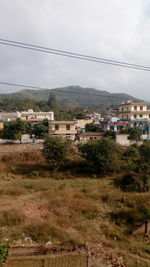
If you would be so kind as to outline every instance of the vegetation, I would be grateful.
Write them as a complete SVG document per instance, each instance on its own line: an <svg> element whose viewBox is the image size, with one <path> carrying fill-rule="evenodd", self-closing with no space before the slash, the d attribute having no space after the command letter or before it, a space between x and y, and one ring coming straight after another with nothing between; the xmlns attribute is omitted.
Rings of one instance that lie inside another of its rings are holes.
<svg viewBox="0 0 150 267"><path fill-rule="evenodd" d="M78 86L69 86L67 87L59 88L48 90L22 90L16 93L10 94L9 95L9 99L13 100L14 99L24 102L23 101L29 100L31 102L30 103L25 105L27 106L28 105L30 109L32 101L41 102L41 106L43 101L47 101L47 98L48 100L50 94L55 94L58 101L60 105L67 106L71 105L74 106L86 107L97 106L105 104L118 104L123 101L128 99L132 99L133 97L126 94L119 93L117 94L110 93L106 91L98 90L91 88L85 88ZM0 94L0 99L8 99L8 95L4 94ZM21 107L21 102L20 105Z"/></svg>
<svg viewBox="0 0 150 267"><path fill-rule="evenodd" d="M78 147L78 148L69 142L67 142L53 136L46 136L44 143L43 152L32 145L25 151L15 152L15 148L19 147L25 149L23 145L15 145L11 146L8 152L9 145L5 145L1 146L0 167L1 171L0 176L0 194L1 198L0 215L0 241L3 243L7 239L12 244L33 244L40 243L44 244L49 241L55 246L60 247L66 247L67 246L75 248L82 244L93 248L95 246L94 254L98 253L105 261L114 257L122 258L122 264L129 266L138 266L139 262L141 266L149 266L150 259L149 240L149 235L143 238L144 234L138 236L139 227L150 219L150 144L147 142L139 147L135 145L128 148L122 148L116 144L110 136L96 141L91 141Z"/></svg>
<svg viewBox="0 0 150 267"><path fill-rule="evenodd" d="M9 244L8 242L1 242L0 245L0 263L2 263L6 261L8 256L8 252Z"/></svg>
<svg viewBox="0 0 150 267"><path fill-rule="evenodd" d="M107 130L106 132L105 130L105 137L109 137L113 139L114 141L116 138L116 132L111 130Z"/></svg>
<svg viewBox="0 0 150 267"><path fill-rule="evenodd" d="M22 134L25 133L26 127L26 123L22 121L19 119L15 120L17 121L5 123L4 126L3 134L3 138L8 139L17 139L21 140Z"/></svg>
<svg viewBox="0 0 150 267"><path fill-rule="evenodd" d="M120 168L119 163L120 165L120 161L118 160L121 154L120 153L120 147L110 138L103 138L103 139L95 141L92 141L90 142L79 146L79 149L81 153L81 156L86 159L86 162L87 166L90 166L92 170L100 174L101 173L112 173L116 171Z"/></svg>
<svg viewBox="0 0 150 267"><path fill-rule="evenodd" d="M58 137L52 136L47 136L44 141L43 152L43 154L45 157L50 166L54 169L59 167L63 165L68 151L68 143L65 141L64 141Z"/></svg>
<svg viewBox="0 0 150 267"><path fill-rule="evenodd" d="M18 147L25 147L21 145L13 145L13 153L10 145L10 154L8 151L9 145L5 146L1 151L0 166L1 170L0 177L0 190L1 202L0 211L1 215L0 220L0 241L4 242L7 238L10 244L35 244L36 241L44 244L50 240L55 247L64 246L76 247L82 244L88 244L92 249L93 253L99 253L105 261L111 258L118 258L122 257L123 264L129 266L138 266L139 262L141 266L150 261L149 246L149 239L139 235L132 235L132 232L138 228L145 220L149 220L150 210L150 192L125 192L119 187L114 186L113 181L118 178L121 174L111 174L102 176L99 178L90 173L82 175L82 168L84 161L77 155L72 155L71 160L73 165L80 164L80 172L76 173L74 169L68 168L69 157L65 164L65 168L53 171L49 170L49 164L44 159L40 150L32 150L33 144L27 152L22 151L18 152L14 151ZM129 149L125 149L123 154Z"/></svg>
<svg viewBox="0 0 150 267"><path fill-rule="evenodd" d="M101 130L100 131L100 126L93 123L89 123L85 125L85 132L100 132Z"/></svg>
<svg viewBox="0 0 150 267"><path fill-rule="evenodd" d="M139 141L141 139L142 131L140 128L135 128L137 127L133 128L128 128L128 131L130 140L137 141Z"/></svg>

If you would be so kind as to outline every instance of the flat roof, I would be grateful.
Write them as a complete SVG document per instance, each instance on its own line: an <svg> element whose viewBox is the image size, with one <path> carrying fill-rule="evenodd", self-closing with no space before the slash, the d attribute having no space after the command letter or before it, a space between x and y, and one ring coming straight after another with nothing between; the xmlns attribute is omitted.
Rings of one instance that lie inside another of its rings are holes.
<svg viewBox="0 0 150 267"><path fill-rule="evenodd" d="M75 121L64 121L66 120L62 121L57 121L54 120L49 122L51 124L75 124Z"/></svg>
<svg viewBox="0 0 150 267"><path fill-rule="evenodd" d="M133 105L148 105L148 103L143 101L132 101L130 102L125 102L121 104L117 105L120 106Z"/></svg>

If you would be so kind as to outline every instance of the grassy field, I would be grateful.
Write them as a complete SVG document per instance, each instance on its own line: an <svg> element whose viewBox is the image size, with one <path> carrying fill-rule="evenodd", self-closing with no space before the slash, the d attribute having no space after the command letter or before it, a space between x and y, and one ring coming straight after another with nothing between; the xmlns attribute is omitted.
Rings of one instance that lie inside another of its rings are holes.
<svg viewBox="0 0 150 267"><path fill-rule="evenodd" d="M122 266L150 266L150 239L141 235L132 235L132 231L142 224L142 217L146 209L150 208L150 193L129 193L123 192L114 186L113 180L116 176L97 178L92 175L86 175L76 174L71 168L64 171L49 171L44 159L40 151L15 151L15 146L11 146L13 152L1 153L0 164L0 240L3 241L7 240L14 245L45 243L49 241L56 246L72 246L77 247L85 243L91 255L95 255L100 259L112 262L116 260L116 264L120 261L127 265ZM112 265L113 266L120 266L122 265Z"/></svg>

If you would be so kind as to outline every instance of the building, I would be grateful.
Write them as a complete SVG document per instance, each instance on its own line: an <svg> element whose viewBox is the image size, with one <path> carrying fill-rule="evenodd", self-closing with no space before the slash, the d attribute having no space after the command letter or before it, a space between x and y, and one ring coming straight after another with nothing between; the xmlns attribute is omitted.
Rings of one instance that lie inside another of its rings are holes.
<svg viewBox="0 0 150 267"><path fill-rule="evenodd" d="M119 111L118 115L120 119L125 120L142 120L142 119L146 120L150 120L150 110L148 110L147 105L147 103L142 101L136 101L130 100L125 102L120 105L119 106Z"/></svg>
<svg viewBox="0 0 150 267"><path fill-rule="evenodd" d="M21 118L21 113L19 112L2 112L4 111L0 112L0 121L4 122L9 121L14 121L18 118Z"/></svg>
<svg viewBox="0 0 150 267"><path fill-rule="evenodd" d="M20 111L12 112L0 112L0 121L4 121L2 122L9 121L14 121L18 118L19 118L24 121L31 121L36 122L46 120L44 119L50 120L54 120L54 113L53 111L45 112L35 112L31 109L27 110L29 111L24 111L18 112Z"/></svg>
<svg viewBox="0 0 150 267"><path fill-rule="evenodd" d="M122 120L115 121L111 120L113 121L106 121L100 122L101 129L104 131L108 131L109 130L117 132L122 130L128 127L129 122L127 121L120 121Z"/></svg>
<svg viewBox="0 0 150 267"><path fill-rule="evenodd" d="M53 111L45 112L40 112L42 111L36 112L31 109L27 110L29 111L22 111L21 114L21 120L28 121L37 121L50 120L54 120L54 113Z"/></svg>
<svg viewBox="0 0 150 267"><path fill-rule="evenodd" d="M102 139L104 137L104 133L96 132L90 132L86 133L81 133L79 136L79 141L83 142L84 143L88 142L89 141Z"/></svg>
<svg viewBox="0 0 150 267"><path fill-rule="evenodd" d="M128 146L132 145L136 143L138 145L144 144L143 143L143 141L142 140L138 141L130 140L129 135L128 133L117 133L116 136L116 143L121 145L124 146Z"/></svg>
<svg viewBox="0 0 150 267"><path fill-rule="evenodd" d="M75 123L77 128L82 129L84 129L86 124L88 124L93 123L93 119L79 119L81 120L76 120Z"/></svg>
<svg viewBox="0 0 150 267"><path fill-rule="evenodd" d="M49 124L49 134L53 134L52 135L61 137L66 140L75 140L75 137L77 133L75 122L76 121L50 121Z"/></svg>
<svg viewBox="0 0 150 267"><path fill-rule="evenodd" d="M129 125L129 127L139 127L142 131L142 139L149 139L150 137L150 110L148 110L148 104L145 102L141 101L129 100L119 105L119 115L120 119L125 120L123 121L128 121Z"/></svg>

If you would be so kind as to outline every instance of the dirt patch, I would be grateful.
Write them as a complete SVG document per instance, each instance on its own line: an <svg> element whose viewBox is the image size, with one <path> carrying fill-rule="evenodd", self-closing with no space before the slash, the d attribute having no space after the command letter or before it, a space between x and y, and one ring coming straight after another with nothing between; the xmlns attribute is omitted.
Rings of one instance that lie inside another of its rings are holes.
<svg viewBox="0 0 150 267"><path fill-rule="evenodd" d="M7 154L17 152L28 152L34 150L41 150L43 147L43 145L38 143L33 143L29 144L1 144L0 147L0 154Z"/></svg>

